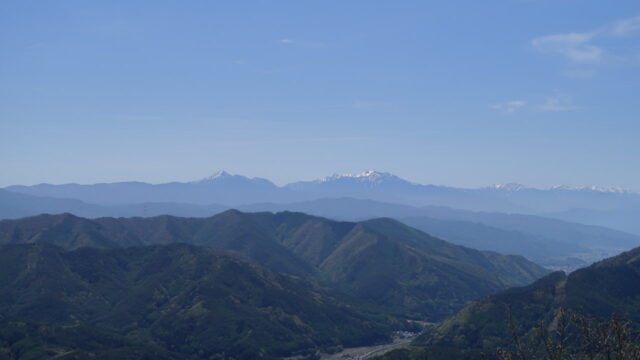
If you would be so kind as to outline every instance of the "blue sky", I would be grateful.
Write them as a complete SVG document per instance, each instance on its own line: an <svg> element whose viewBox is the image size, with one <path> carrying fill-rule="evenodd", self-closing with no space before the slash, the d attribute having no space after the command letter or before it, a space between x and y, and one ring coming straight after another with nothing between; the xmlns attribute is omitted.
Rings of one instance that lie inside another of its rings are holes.
<svg viewBox="0 0 640 360"><path fill-rule="evenodd" d="M576 0L414 1L9 1L0 4L0 185L73 182L86 183L132 180L158 182L195 180L221 169L240 174L265 177L279 183L372 169L391 172L415 182L471 187L512 181L540 187L558 184L616 186L640 190L640 2Z"/></svg>

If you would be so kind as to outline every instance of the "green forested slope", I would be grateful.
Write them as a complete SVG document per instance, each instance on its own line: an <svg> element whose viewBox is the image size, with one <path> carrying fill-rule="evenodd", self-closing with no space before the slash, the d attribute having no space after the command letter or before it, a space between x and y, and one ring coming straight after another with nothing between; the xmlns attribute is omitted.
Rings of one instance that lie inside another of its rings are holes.
<svg viewBox="0 0 640 360"><path fill-rule="evenodd" d="M521 337L526 338L532 336L533 330L541 320L548 324L553 324L561 309L568 309L582 315L602 319L616 313L637 324L640 320L640 252L640 247L620 255L594 264L589 267L578 270L568 275L560 272L554 273L528 286L504 291L477 301L463 309L445 321L432 332L425 334L416 344L454 347L461 349L490 349L511 344L512 332L508 327L508 309Z"/></svg>
<svg viewBox="0 0 640 360"><path fill-rule="evenodd" d="M479 251L451 244L390 219L378 219L358 223L333 221L300 213L245 213L231 210L209 218L181 218L166 216L150 218L104 218L93 220L79 218L69 214L57 215L45 215L17 220L0 221L0 243L10 244L29 243L52 243L70 250L87 246L109 248L182 242L206 247L234 250L277 271L315 280L379 307L381 311L429 320L441 319L473 300L511 286L527 284L544 275L547 271L521 257Z"/></svg>
<svg viewBox="0 0 640 360"><path fill-rule="evenodd" d="M214 358L230 356L240 359L270 359L293 355L313 355L319 350L329 350L337 346L357 346L387 340L390 328L379 321L374 321L322 288L300 279L278 273L234 254L182 244L105 250L90 248L67 251L49 244L28 244L0 246L0 263L4 265L0 278L0 312L3 316L2 348L5 354L22 354L21 358L48 351L61 354L71 351L77 356L84 352L116 351L120 348L163 357Z"/></svg>

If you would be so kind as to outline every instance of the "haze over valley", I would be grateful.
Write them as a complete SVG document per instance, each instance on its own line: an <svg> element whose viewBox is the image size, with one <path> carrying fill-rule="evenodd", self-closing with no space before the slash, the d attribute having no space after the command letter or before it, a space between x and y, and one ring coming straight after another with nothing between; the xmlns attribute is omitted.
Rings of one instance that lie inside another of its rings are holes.
<svg viewBox="0 0 640 360"><path fill-rule="evenodd" d="M190 0L30 1L0 0L0 360L640 360L640 173L639 160L640 4L637 0L340 1L258 0L226 1Z"/></svg>
<svg viewBox="0 0 640 360"><path fill-rule="evenodd" d="M170 215L192 217L208 217L230 209L246 211L295 211L342 220L358 220L386 217L394 218L428 233L458 244L474 248L524 256L550 268L571 270L640 245L640 232L634 229L635 223L623 227L607 220L623 208L630 217L640 215L640 195L629 191L607 189L556 187L542 190L515 185L465 189L411 183L389 173L370 171L357 174L335 175L313 181L292 183L279 187L266 179L245 177L220 171L201 180L184 183L151 184L138 182L86 185L70 184L60 185L8 186L0 194L5 199L0 207L0 215L5 218L16 218L44 213L69 213L90 218ZM577 211L579 206L582 212L594 212L602 215L566 220L565 213Z"/></svg>

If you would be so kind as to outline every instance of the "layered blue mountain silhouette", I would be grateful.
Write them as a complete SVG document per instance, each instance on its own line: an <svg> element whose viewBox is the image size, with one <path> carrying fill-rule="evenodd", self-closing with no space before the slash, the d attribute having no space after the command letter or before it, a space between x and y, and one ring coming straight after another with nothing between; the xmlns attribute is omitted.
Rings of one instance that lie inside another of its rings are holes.
<svg viewBox="0 0 640 360"><path fill-rule="evenodd" d="M593 187L575 188L560 186L547 189L528 188L518 184L496 185L484 188L466 189L442 186L416 184L389 173L369 171L358 174L334 175L311 181L304 181L278 186L266 179L245 177L221 171L198 181L155 184L136 182L105 183L88 185L72 184L56 185L10 186L0 191L0 218L16 218L44 213L68 213L91 218L108 216L119 217L169 215L191 217L207 217L231 208L247 211L298 211L335 219L358 220L379 217L392 217L429 233L461 245L508 254L520 254L552 268L574 268L640 245L640 200L639 194L619 189L605 189Z"/></svg>

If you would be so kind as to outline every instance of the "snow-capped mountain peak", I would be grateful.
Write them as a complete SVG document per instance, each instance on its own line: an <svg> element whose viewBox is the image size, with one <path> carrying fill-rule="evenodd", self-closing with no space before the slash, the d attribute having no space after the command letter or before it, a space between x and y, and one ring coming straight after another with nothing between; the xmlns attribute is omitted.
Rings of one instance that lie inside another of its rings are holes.
<svg viewBox="0 0 640 360"><path fill-rule="evenodd" d="M589 186L577 186L557 185L552 187L548 190L557 191L588 191L606 193L629 194L634 193L627 189L622 188L618 187L611 187Z"/></svg>
<svg viewBox="0 0 640 360"><path fill-rule="evenodd" d="M555 191L586 191L604 193L629 194L635 193L627 189L616 187L585 186L578 186L558 185L547 188L530 188L518 183L508 183L506 184L495 184L488 187L488 189L509 192L517 192L523 190Z"/></svg>
<svg viewBox="0 0 640 360"><path fill-rule="evenodd" d="M213 180L221 178L231 177L232 175L227 172L223 170L221 170L216 172L210 176L206 177L203 179L201 180L204 181Z"/></svg>
<svg viewBox="0 0 640 360"><path fill-rule="evenodd" d="M333 180L348 179L352 179L357 180L363 182L370 182L377 183L382 181L386 179L399 179L398 177L390 173L386 172L380 172L371 170L360 173L354 174L334 174L330 176L319 179L318 182L328 182Z"/></svg>
<svg viewBox="0 0 640 360"><path fill-rule="evenodd" d="M504 191L511 192L515 192L521 190L525 188L524 185L517 183L507 183L505 184L495 184L489 187L491 189Z"/></svg>

